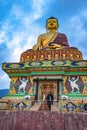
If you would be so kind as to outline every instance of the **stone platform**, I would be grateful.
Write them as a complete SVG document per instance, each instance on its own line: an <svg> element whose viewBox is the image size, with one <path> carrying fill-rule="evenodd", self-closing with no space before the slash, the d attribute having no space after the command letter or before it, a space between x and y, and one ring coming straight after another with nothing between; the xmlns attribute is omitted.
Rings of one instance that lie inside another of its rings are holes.
<svg viewBox="0 0 87 130"><path fill-rule="evenodd" d="M67 113L55 112L51 112L47 111L49 112L40 111L34 112L36 111L15 111L17 112L11 111L0 111L0 130L87 130L87 113Z"/></svg>

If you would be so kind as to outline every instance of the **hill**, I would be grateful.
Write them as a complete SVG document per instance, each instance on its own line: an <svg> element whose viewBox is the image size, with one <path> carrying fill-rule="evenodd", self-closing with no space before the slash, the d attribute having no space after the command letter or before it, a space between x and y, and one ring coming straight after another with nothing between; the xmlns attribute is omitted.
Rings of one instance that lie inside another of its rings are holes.
<svg viewBox="0 0 87 130"><path fill-rule="evenodd" d="M9 89L1 89L0 92L0 98L3 97L9 93Z"/></svg>

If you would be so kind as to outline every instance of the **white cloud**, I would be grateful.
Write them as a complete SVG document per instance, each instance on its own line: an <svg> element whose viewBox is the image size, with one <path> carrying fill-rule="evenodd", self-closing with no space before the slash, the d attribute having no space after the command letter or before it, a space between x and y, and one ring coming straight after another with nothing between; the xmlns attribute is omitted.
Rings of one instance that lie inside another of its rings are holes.
<svg viewBox="0 0 87 130"><path fill-rule="evenodd" d="M34 19L39 19L37 18L42 17L43 13L45 13L44 7L46 9L47 6L46 6L49 1L50 0L33 0L32 4L33 2L32 7L34 11L34 15L33 13Z"/></svg>
<svg viewBox="0 0 87 130"><path fill-rule="evenodd" d="M61 21L63 22L59 24L63 25L59 28L60 30L62 27L62 31L61 30L59 31L64 33L67 35L68 41L70 46L78 48L83 54L84 59L87 59L86 56L87 58L87 51L86 47L87 49L87 43L86 45L87 41L87 12L86 14L87 10L86 8L86 10L82 10L75 14L68 17L67 17L66 21Z"/></svg>
<svg viewBox="0 0 87 130"><path fill-rule="evenodd" d="M78 47L82 47L83 48L84 47L83 44L87 45L85 43L87 40L87 31L84 26L84 22L86 19L86 17L82 17L86 15L87 16L86 14L87 10L84 11L81 11L79 14L72 17L71 18L67 23L68 23L67 26L68 30L67 28L67 34L68 34L71 41L72 41L71 45L76 45Z"/></svg>
<svg viewBox="0 0 87 130"><path fill-rule="evenodd" d="M13 6L10 12L8 17L4 23L3 21L3 25L0 31L0 44L5 43L8 50L9 59L6 60L6 62L19 62L21 53L27 50L28 49L32 48L32 47L37 41L37 36L41 33L43 32L44 28L39 25L36 21L38 18L42 17L46 10L45 10L47 6L46 6L49 1L50 0L33 0L32 3L31 8L31 12L27 12L23 11L20 5L13 5ZM3 77L0 80L0 89L5 88L9 88L9 78L7 74L2 71L1 72L2 76L0 76L1 77ZM3 51L5 51L4 49Z"/></svg>
<svg viewBox="0 0 87 130"><path fill-rule="evenodd" d="M8 18L3 24L1 32L2 35L0 37L0 45L3 41L4 43L5 41L7 48L8 46L9 52L13 52L12 57L13 57L15 53L16 55L16 51L18 56L19 54L20 56L21 52L26 50L27 49L32 48L32 46L37 42L34 40L38 40L36 38L39 34L43 29L43 27L41 31L41 29L40 25L34 23L33 25L33 22L40 17L42 17L42 16L44 12L44 8L49 1L50 0L37 0L39 1L33 0L32 3L32 12L28 13L23 12L23 11L21 7L22 6L13 5L13 6L11 10ZM18 59L19 56L16 58L15 56L15 61L18 60ZM11 56L10 54L10 59L12 59ZM18 23L18 27L17 25ZM18 50L19 48L19 52Z"/></svg>
<svg viewBox="0 0 87 130"><path fill-rule="evenodd" d="M86 14L87 10L81 10L79 13L74 15L70 17L69 18L64 24L63 29L64 27L63 33L64 31L67 36L69 43L69 45L74 47L78 48L78 50L82 52L84 60L85 59L87 59L87 51L86 47L87 49L87 43L86 45L87 41L87 12Z"/></svg>
<svg viewBox="0 0 87 130"><path fill-rule="evenodd" d="M1 82L3 79L6 80L8 76L5 72L0 78Z"/></svg>
<svg viewBox="0 0 87 130"><path fill-rule="evenodd" d="M13 62L19 62L20 60L20 54L22 53L22 49L17 47L17 48L14 49L10 58L10 61Z"/></svg>
<svg viewBox="0 0 87 130"><path fill-rule="evenodd" d="M0 73L0 89L4 89L9 88L10 79L9 78L7 74L6 73L2 73L1 75Z"/></svg>
<svg viewBox="0 0 87 130"><path fill-rule="evenodd" d="M86 39L87 38L87 31L84 29L83 24L84 24L83 22L79 16L76 16L72 18L70 22L72 23L70 25L73 25L71 26L71 29L73 29L73 31L70 32L73 34L74 37L74 41L76 44L78 43L79 46L79 43L81 43L82 40L84 42L84 39ZM73 32L73 33L72 32Z"/></svg>

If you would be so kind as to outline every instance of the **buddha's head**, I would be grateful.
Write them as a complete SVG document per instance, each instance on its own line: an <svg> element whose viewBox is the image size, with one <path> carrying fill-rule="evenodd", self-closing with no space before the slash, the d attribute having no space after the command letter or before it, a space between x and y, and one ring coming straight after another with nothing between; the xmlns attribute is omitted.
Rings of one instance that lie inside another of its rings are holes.
<svg viewBox="0 0 87 130"><path fill-rule="evenodd" d="M47 19L46 22L46 29L49 30L53 30L53 29L57 30L59 26L57 18L53 17L51 17Z"/></svg>

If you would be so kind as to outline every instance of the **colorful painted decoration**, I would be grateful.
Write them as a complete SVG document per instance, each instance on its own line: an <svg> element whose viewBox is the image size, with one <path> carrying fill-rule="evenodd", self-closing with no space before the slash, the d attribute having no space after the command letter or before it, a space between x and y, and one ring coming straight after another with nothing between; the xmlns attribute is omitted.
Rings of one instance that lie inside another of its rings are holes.
<svg viewBox="0 0 87 130"><path fill-rule="evenodd" d="M77 94L82 93L84 86L84 84L81 78L82 77L76 76L71 76L67 77L67 79L65 85L68 92L69 93L73 93L71 94L75 93L79 93Z"/></svg>
<svg viewBox="0 0 87 130"><path fill-rule="evenodd" d="M84 105L84 109L87 113L87 103L85 104Z"/></svg>
<svg viewBox="0 0 87 130"><path fill-rule="evenodd" d="M67 108L65 109L70 112L75 110L77 107L76 105L71 102L69 102L63 107Z"/></svg>
<svg viewBox="0 0 87 130"><path fill-rule="evenodd" d="M14 106L17 108L19 109L17 110L25 110L23 109L27 107L27 106L24 102L20 102Z"/></svg>

